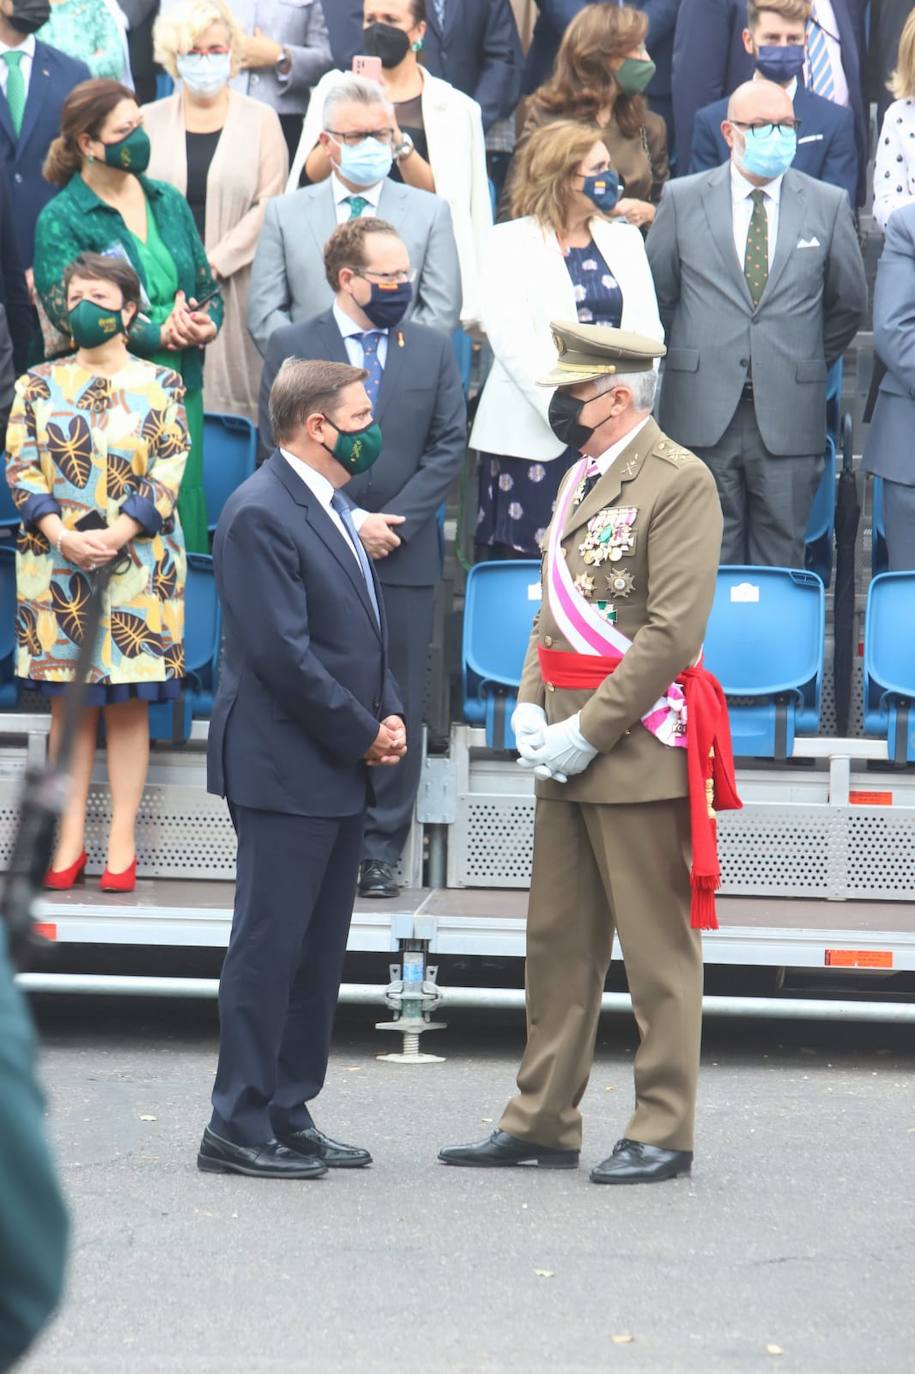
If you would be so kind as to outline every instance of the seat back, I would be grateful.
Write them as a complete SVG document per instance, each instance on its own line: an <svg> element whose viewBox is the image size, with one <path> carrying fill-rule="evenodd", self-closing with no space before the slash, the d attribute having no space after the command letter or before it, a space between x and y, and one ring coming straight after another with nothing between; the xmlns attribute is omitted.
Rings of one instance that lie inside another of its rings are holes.
<svg viewBox="0 0 915 1374"><path fill-rule="evenodd" d="M204 416L203 479L209 531L214 532L224 504L233 491L254 472L256 463L257 436L255 427L246 417L208 413Z"/></svg>
<svg viewBox="0 0 915 1374"><path fill-rule="evenodd" d="M465 719L472 723L486 723L488 745L493 748L514 748L514 739L507 722L514 704L534 616L540 605L540 563L536 560L507 560L477 564L469 572L466 583L463 628L462 674Z"/></svg>
<svg viewBox="0 0 915 1374"><path fill-rule="evenodd" d="M17 610L15 549L11 546L0 546L0 709L12 709L19 703L20 687L15 678L16 631Z"/></svg>
<svg viewBox="0 0 915 1374"><path fill-rule="evenodd" d="M825 592L821 579L813 572L737 565L720 568L704 649L704 663L719 679L728 698L735 753L743 756L786 757L792 752L795 729L814 733L819 727L824 651Z"/></svg>
<svg viewBox="0 0 915 1374"><path fill-rule="evenodd" d="M868 590L865 621L864 654L865 733L886 737L891 757L898 763L915 761L915 732L913 728L911 706L915 699L915 636L911 633L915 617L915 572L882 573L874 578Z"/></svg>

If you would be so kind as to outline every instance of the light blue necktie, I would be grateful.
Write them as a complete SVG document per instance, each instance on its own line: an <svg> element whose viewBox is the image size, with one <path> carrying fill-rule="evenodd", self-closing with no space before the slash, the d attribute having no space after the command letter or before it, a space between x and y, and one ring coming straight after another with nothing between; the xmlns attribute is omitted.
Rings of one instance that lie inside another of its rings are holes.
<svg viewBox="0 0 915 1374"><path fill-rule="evenodd" d="M824 33L817 21L816 5L814 3L807 24L807 51L806 82L808 89L817 95L827 99L834 99L835 87L831 59Z"/></svg>
<svg viewBox="0 0 915 1374"><path fill-rule="evenodd" d="M364 384L374 413L376 408L383 372L378 351L382 331L372 330L353 336L359 339L363 350L363 367L368 374Z"/></svg>
<svg viewBox="0 0 915 1374"><path fill-rule="evenodd" d="M446 0L433 0L433 5L438 23L439 28L443 31L445 23L446 4Z"/></svg>
<svg viewBox="0 0 915 1374"><path fill-rule="evenodd" d="M364 578L377 623L380 628L381 622L380 610L374 586L374 580L366 552L356 529L349 506L345 498L339 492L335 492L331 500L331 506L340 518L355 552Z"/></svg>

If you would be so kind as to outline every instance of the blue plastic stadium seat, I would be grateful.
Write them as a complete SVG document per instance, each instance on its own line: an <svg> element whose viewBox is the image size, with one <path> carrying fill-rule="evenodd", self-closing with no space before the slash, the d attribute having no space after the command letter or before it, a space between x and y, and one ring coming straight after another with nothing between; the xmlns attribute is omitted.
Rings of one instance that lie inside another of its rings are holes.
<svg viewBox="0 0 915 1374"><path fill-rule="evenodd" d="M824 471L814 499L805 536L807 569L816 573L828 589L832 570L836 496L836 442L831 433L827 439Z"/></svg>
<svg viewBox="0 0 915 1374"><path fill-rule="evenodd" d="M515 741L509 722L515 703L533 618L540 605L540 563L536 560L509 560L477 564L469 572L466 583L463 628L462 676L465 719L474 725L485 724L487 745L495 749L514 749Z"/></svg>
<svg viewBox="0 0 915 1374"><path fill-rule="evenodd" d="M915 700L915 635L911 632L915 618L915 572L883 573L871 581L867 599L864 641L864 733L887 738L890 757L899 764L915 761L915 715L911 709Z"/></svg>
<svg viewBox="0 0 915 1374"><path fill-rule="evenodd" d="M193 718L206 718L211 712L217 684L221 631L221 612L218 600L212 558L208 555L189 553L185 599L185 674L183 695L175 701L151 705L149 713L151 739L175 741L187 740Z"/></svg>
<svg viewBox="0 0 915 1374"><path fill-rule="evenodd" d="M719 570L715 597L704 648L705 665L718 677L728 698L734 751L737 756L784 758L792 754L795 732L816 733L819 727L824 650L825 591L821 579L810 571L726 565Z"/></svg>
<svg viewBox="0 0 915 1374"><path fill-rule="evenodd" d="M872 538L871 555L872 573L874 577L888 570L888 550L886 540L884 513L884 487L882 478L875 476L873 480L872 493Z"/></svg>
<svg viewBox="0 0 915 1374"><path fill-rule="evenodd" d="M16 622L17 613L15 549L11 545L0 547L0 710L14 710L19 703L21 687L15 678Z"/></svg>
<svg viewBox="0 0 915 1374"><path fill-rule="evenodd" d="M471 336L459 327L452 335L452 346L459 371L465 396L469 393L472 371L473 352Z"/></svg>
<svg viewBox="0 0 915 1374"><path fill-rule="evenodd" d="M208 413L204 417L203 481L210 534L214 532L224 504L233 491L254 472L256 463L257 435L255 427L246 417Z"/></svg>

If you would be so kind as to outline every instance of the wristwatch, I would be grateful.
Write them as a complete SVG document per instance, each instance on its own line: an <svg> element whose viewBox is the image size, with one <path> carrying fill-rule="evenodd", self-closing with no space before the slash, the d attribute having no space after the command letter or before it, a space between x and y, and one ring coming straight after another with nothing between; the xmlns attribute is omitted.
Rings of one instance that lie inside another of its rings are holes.
<svg viewBox="0 0 915 1374"><path fill-rule="evenodd" d="M292 62L292 56L288 46L283 45L280 56L276 59L275 66L278 75L283 76L288 75L291 70Z"/></svg>
<svg viewBox="0 0 915 1374"><path fill-rule="evenodd" d="M409 133L404 132L402 135L402 141L397 147L393 149L393 157L396 162L400 162L414 151L415 146L412 138Z"/></svg>

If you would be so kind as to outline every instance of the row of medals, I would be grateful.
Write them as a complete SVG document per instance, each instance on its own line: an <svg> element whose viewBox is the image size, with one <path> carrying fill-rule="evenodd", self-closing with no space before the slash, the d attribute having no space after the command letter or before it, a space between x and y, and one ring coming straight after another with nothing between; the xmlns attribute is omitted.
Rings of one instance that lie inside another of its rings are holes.
<svg viewBox="0 0 915 1374"><path fill-rule="evenodd" d="M578 548L584 562L595 569L608 562L616 564L626 555L631 555L635 547L635 535L631 528L636 516L635 508L609 508L599 512L588 523L588 533ZM574 585L579 592L594 603L596 609L603 619L612 624L617 622L617 612L611 600L594 599L597 589L596 578L589 573L581 573L576 576ZM615 568L605 579L608 591L615 597L626 598L633 592L635 585L632 573L625 569Z"/></svg>

